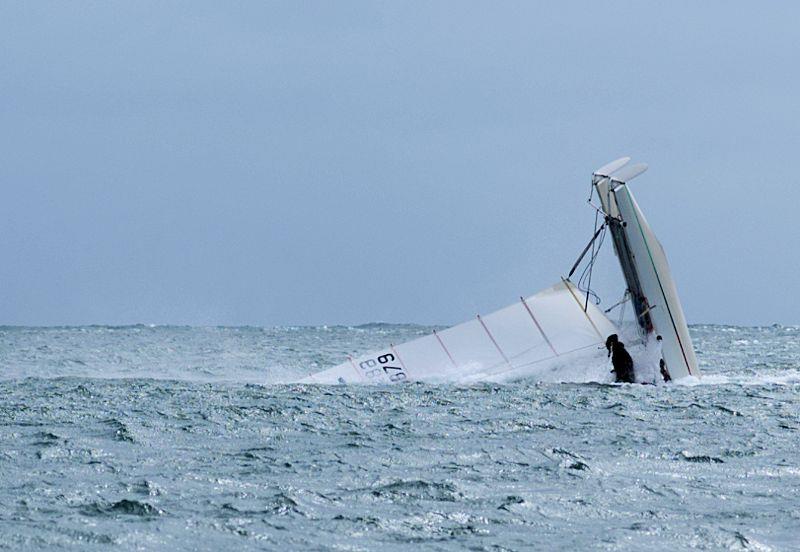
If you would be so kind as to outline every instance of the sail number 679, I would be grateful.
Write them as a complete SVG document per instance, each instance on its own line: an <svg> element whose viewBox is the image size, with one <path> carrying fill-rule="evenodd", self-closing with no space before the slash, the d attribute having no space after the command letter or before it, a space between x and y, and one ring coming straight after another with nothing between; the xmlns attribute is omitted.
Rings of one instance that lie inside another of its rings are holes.
<svg viewBox="0 0 800 552"><path fill-rule="evenodd" d="M391 383L398 383L407 379L407 375L401 366L397 366L392 364L399 364L393 353L386 353L373 358L365 360L359 363L359 367L363 371L364 375L370 378L376 378L383 374L387 377Z"/></svg>

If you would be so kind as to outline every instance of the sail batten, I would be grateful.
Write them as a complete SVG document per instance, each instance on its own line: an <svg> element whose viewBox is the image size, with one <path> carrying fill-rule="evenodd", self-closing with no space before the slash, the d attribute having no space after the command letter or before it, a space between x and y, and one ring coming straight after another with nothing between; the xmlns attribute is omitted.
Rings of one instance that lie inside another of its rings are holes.
<svg viewBox="0 0 800 552"><path fill-rule="evenodd" d="M541 326L523 296L520 299L531 319L542 336L556 357L559 354L554 347L552 343L549 339Z"/></svg>

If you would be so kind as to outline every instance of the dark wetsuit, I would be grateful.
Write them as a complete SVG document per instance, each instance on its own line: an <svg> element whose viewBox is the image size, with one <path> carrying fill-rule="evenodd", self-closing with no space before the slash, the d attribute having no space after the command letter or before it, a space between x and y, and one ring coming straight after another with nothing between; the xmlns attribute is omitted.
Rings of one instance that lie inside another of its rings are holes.
<svg viewBox="0 0 800 552"><path fill-rule="evenodd" d="M635 381L632 358L626 350L623 343L616 341L611 346L611 352L613 368L616 378L616 382L623 383L634 383Z"/></svg>
<svg viewBox="0 0 800 552"><path fill-rule="evenodd" d="M664 382L669 382L671 381L671 377L668 370L667 370L665 362L662 357L660 361L660 372L663 378Z"/></svg>

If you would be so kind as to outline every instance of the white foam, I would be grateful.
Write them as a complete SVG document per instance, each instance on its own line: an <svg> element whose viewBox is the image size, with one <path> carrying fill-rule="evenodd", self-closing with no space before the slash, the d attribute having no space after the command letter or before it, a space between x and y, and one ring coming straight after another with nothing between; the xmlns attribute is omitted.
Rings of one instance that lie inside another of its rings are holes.
<svg viewBox="0 0 800 552"><path fill-rule="evenodd" d="M772 370L768 372L752 374L752 373L730 375L730 374L705 373L702 377L689 376L673 382L677 385L688 386L713 385L743 385L752 386L775 385L793 385L800 384L800 370L790 369L778 371Z"/></svg>

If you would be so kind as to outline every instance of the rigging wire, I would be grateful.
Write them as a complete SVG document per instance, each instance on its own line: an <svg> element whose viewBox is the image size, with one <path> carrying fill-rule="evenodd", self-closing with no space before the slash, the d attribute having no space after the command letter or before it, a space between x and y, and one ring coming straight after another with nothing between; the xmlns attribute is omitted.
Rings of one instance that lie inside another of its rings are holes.
<svg viewBox="0 0 800 552"><path fill-rule="evenodd" d="M585 311L588 307L589 296L592 297L595 305L601 304L601 297L591 289L591 282L594 265L597 259L603 243L607 231L607 227L604 222L595 235L597 239L592 241L592 249L590 257L579 278L577 284L578 289L586 295L586 302L584 306ZM595 228L597 228L599 213L595 212Z"/></svg>
<svg viewBox="0 0 800 552"><path fill-rule="evenodd" d="M601 304L601 297L591 289L591 283L593 271L593 267L596 261L602 246L606 234L607 226L605 219L605 214L591 203L594 191L594 181L590 189L590 194L587 202L594 208L595 212L593 235L589 242L585 247L573 265L567 277L571 278L591 248L591 252L588 262L582 271L578 279L577 286L578 290L586 295L585 304L582 306L585 312L588 308L588 304L590 295L594 300L594 304ZM601 223L601 216L603 219Z"/></svg>
<svg viewBox="0 0 800 552"><path fill-rule="evenodd" d="M588 308L589 294L591 290L591 279L593 271L594 261L596 257L596 253L595 240L592 243L592 252L589 265L588 279L586 287L586 297L584 307L585 312ZM594 227L596 232L598 221L599 214L595 211L595 216ZM600 298L595 294L593 294L597 302L596 304L599 304ZM601 239L605 237L603 235ZM602 246L602 240L600 244Z"/></svg>
<svg viewBox="0 0 800 552"><path fill-rule="evenodd" d="M627 304L630 297L630 291L626 290L624 297L622 301L622 308L620 309L620 313L618 322L617 327L621 329L622 325Z"/></svg>
<svg viewBox="0 0 800 552"><path fill-rule="evenodd" d="M622 298L618 302L604 310L604 313L607 314L617 307L626 303L630 300L630 290L625 290Z"/></svg>
<svg viewBox="0 0 800 552"><path fill-rule="evenodd" d="M595 175L593 175L590 185L590 191L589 196L587 200L587 202L591 204L592 198L594 194L596 181L595 180Z"/></svg>

